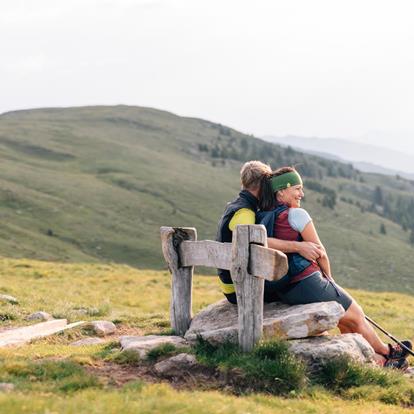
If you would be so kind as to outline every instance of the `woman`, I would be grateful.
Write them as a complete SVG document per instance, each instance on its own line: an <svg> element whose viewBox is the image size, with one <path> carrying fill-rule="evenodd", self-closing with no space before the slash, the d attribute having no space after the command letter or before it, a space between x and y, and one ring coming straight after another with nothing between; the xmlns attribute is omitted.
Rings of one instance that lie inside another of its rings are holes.
<svg viewBox="0 0 414 414"><path fill-rule="evenodd" d="M291 167L282 167L263 179L259 205L261 212L257 214L258 222L266 226L269 237L275 237L279 239L305 241L316 243L321 247L322 255L315 261L309 261L298 254L288 254L289 273L273 286L278 289L279 298L284 302L292 305L318 302L335 301L341 304L346 310L338 325L341 333L360 333L371 345L377 354L377 362L384 366L402 369L406 369L408 365L406 360L407 352L399 346L383 343L366 319L363 310L347 292L335 283L332 277L329 259L325 249L320 240L314 224L308 213L300 207L301 200L304 196L302 179L297 171ZM404 345L411 348L411 341L403 341ZM272 247L271 242L268 247Z"/></svg>

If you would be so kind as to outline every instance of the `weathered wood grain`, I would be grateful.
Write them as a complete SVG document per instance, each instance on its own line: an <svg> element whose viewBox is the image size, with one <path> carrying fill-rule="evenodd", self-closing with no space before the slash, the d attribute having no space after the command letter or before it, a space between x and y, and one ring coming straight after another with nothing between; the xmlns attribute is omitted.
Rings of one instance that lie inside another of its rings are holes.
<svg viewBox="0 0 414 414"><path fill-rule="evenodd" d="M238 306L238 312L239 330L238 334L240 347L243 351L247 352L252 350L254 346L261 338L263 329L263 303L264 279L253 276L248 272L249 259L250 253L250 243L260 244L266 247L267 243L266 232L263 225L261 229L255 225L237 225L233 233L231 274L235 286Z"/></svg>
<svg viewBox="0 0 414 414"><path fill-rule="evenodd" d="M250 250L249 273L257 277L260 277L270 281L276 281L282 278L288 272L288 265L287 256L280 251L255 244L251 242L250 246Z"/></svg>
<svg viewBox="0 0 414 414"><path fill-rule="evenodd" d="M214 241L206 240L204 241L183 241L180 245L179 252L182 266L203 266L230 270L231 266L231 243L222 243ZM250 244L249 269L249 273L255 276L263 278L270 281L278 280L286 274L288 269L287 258L285 254L277 250L272 249L255 244Z"/></svg>
<svg viewBox="0 0 414 414"><path fill-rule="evenodd" d="M192 290L193 266L183 266L181 262L179 251L180 244L185 240L196 240L197 234L195 228L183 228L161 227L160 231L161 233L162 249L164 257L168 265L172 278L172 287L170 313L171 325L176 334L183 336L189 327L192 316Z"/></svg>
<svg viewBox="0 0 414 414"><path fill-rule="evenodd" d="M184 241L180 246L180 255L182 266L203 266L229 270L231 262L231 253L232 243L224 243L208 240L202 241Z"/></svg>
<svg viewBox="0 0 414 414"><path fill-rule="evenodd" d="M35 339L51 335L80 325L86 323L82 321L73 323L68 325L66 319L58 319L40 323L33 325L11 329L4 331L0 333L0 347L16 345L21 345Z"/></svg>

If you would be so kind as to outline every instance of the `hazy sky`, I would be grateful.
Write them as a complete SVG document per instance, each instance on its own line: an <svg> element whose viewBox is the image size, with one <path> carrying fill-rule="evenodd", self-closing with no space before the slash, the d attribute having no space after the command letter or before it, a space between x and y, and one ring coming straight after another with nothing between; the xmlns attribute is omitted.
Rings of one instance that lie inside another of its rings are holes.
<svg viewBox="0 0 414 414"><path fill-rule="evenodd" d="M410 136L414 142L414 23L414 2L394 0L323 1L313 0L268 1L218 0L199 1L195 0L0 0L0 112L22 108L120 103L147 106L169 110L182 115L196 116L229 125L248 133L281 135L286 134L328 137L351 137L381 144L387 141L398 148L414 153L414 143L407 142Z"/></svg>

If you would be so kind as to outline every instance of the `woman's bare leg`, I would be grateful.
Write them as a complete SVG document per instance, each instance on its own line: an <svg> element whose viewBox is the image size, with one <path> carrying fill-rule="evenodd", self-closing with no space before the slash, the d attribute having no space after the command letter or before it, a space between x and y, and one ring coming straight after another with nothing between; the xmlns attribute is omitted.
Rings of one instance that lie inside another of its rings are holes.
<svg viewBox="0 0 414 414"><path fill-rule="evenodd" d="M370 344L373 348L376 353L380 355L387 355L389 351L388 345L381 341L379 337L372 327L365 318L364 312L360 306L354 301L353 302L340 320L338 326L342 334L343 333L358 333L362 335Z"/></svg>

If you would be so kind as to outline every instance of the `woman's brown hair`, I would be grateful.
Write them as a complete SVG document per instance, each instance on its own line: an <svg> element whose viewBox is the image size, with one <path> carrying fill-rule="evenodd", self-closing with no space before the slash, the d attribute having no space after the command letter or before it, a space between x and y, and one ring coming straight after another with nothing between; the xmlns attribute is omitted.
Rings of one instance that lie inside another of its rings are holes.
<svg viewBox="0 0 414 414"><path fill-rule="evenodd" d="M278 176L288 172L296 171L294 167L285 166L287 167L282 167L274 171L270 174L263 177L261 183L261 190L259 196L259 209L262 211L268 211L274 209L276 206L277 202L276 200L277 192L273 192L271 181L272 177Z"/></svg>

